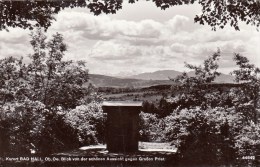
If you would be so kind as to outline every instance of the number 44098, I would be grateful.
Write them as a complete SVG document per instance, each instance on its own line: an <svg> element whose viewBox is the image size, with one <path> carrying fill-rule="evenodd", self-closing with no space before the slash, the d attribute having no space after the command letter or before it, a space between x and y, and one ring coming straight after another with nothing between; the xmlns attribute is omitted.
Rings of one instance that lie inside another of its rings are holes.
<svg viewBox="0 0 260 167"><path fill-rule="evenodd" d="M255 160L255 156L243 156L242 159L249 160Z"/></svg>

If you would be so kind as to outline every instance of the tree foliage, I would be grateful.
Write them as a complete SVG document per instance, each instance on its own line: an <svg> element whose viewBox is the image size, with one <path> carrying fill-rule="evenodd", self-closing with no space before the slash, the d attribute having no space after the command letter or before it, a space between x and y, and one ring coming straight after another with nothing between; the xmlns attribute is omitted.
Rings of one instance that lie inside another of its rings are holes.
<svg viewBox="0 0 260 167"><path fill-rule="evenodd" d="M219 51L204 61L203 65L197 66L191 65L186 63L186 66L195 71L195 76L188 76L185 72L174 80L180 84L174 87L173 97L165 99L164 103L168 102L171 112L167 117L160 118L148 113L141 115L142 119L142 134L149 135L155 139L165 140L170 142L178 148L178 152L180 163L187 166L194 165L202 165L217 166L234 164L246 166L246 161L241 160L243 156L253 156L257 155L258 148L260 144L259 139L260 135L258 118L259 112L259 69L249 62L247 58L239 54L235 54L234 59L239 68L234 70L235 80L240 83L228 85L212 83L215 77L219 75L217 71L218 67L218 60L220 53ZM153 135L154 134L159 134L159 136Z"/></svg>
<svg viewBox="0 0 260 167"><path fill-rule="evenodd" d="M62 10L67 8L84 7L89 9L95 15L99 15L102 13L109 14L113 14L122 8L123 0L71 0L49 1L31 1L6 1L0 2L0 10L2 13L0 16L0 30L6 29L9 27L18 27L26 29L33 29L34 26L40 26L46 29L51 26L53 20L55 20L54 15L58 13ZM194 21L200 24L204 24L206 23L211 26L214 31L218 28L224 28L228 23L232 27L239 31L239 21L245 22L246 24L250 24L254 26L259 27L260 23L260 9L259 11L260 4L259 0L220 0L218 1L212 0L153 0L151 1L155 3L155 5L163 10L178 5L191 4L198 3L202 8L201 14L195 16ZM134 3L139 0L129 0L128 3Z"/></svg>
<svg viewBox="0 0 260 167"><path fill-rule="evenodd" d="M173 79L173 81L177 83L177 85L173 86L172 90L175 92L176 96L174 100L172 101L183 101L183 105L185 105L181 107L187 107L198 106L200 105L205 108L207 105L211 105L209 101L207 102L209 94L209 90L211 86L210 84L213 82L216 77L220 75L220 74L221 73L217 72L218 66L218 62L220 55L220 51L218 51L204 61L203 64L198 66L185 63L187 67L195 72L195 76L190 76L185 72Z"/></svg>
<svg viewBox="0 0 260 167"><path fill-rule="evenodd" d="M165 138L172 142L178 149L178 154L180 158L180 162L188 166L196 164L201 165L217 166L234 164L238 164L244 167L242 160L241 160L243 156L252 156L256 155L257 147L260 143L258 139L260 137L259 124L254 124L253 122L249 122L249 124L245 124L243 120L244 115L236 111L234 107L225 109L221 107L218 107L204 110L199 107L191 109L184 109L176 111L164 119L165 124L166 126L164 131L166 136Z"/></svg>
<svg viewBox="0 0 260 167"><path fill-rule="evenodd" d="M239 21L245 22L246 24L250 24L254 26L259 27L260 23L260 1L258 0L217 0L219 1L213 0L202 0L198 2L200 3L202 7L202 14L196 16L194 20L199 23L202 24L206 23L211 26L214 31L217 27L221 28L225 28L226 24L230 24L230 26L236 28L234 29L239 30L239 24L238 26Z"/></svg>
<svg viewBox="0 0 260 167"><path fill-rule="evenodd" d="M29 91L31 88L26 79L27 75L25 74L26 68L22 61L22 59L23 58L19 59L13 57L10 57L0 60L0 103L1 105L5 104L5 103L16 99L17 101L22 100L26 98L26 96L30 96L30 92Z"/></svg>
<svg viewBox="0 0 260 167"><path fill-rule="evenodd" d="M35 34L31 34L32 39L31 42L34 52L30 57L32 59L32 63L29 64L27 68L27 73L31 78L33 86L34 94L33 98L37 100L42 101L47 107L51 107L60 106L64 108L73 108L77 105L77 101L84 97L85 90L82 86L88 79L88 70L86 69L85 62L81 61L74 62L72 61L63 61L62 59L67 48L66 44L64 44L62 35L58 33L54 35L52 39L46 42L46 37L39 28Z"/></svg>
<svg viewBox="0 0 260 167"><path fill-rule="evenodd" d="M162 120L158 119L156 115L151 113L147 113L141 112L139 116L140 116L140 129L139 133L140 135L140 139L141 141L150 142L160 142L164 141L164 137L163 132L164 124Z"/></svg>
<svg viewBox="0 0 260 167"><path fill-rule="evenodd" d="M52 39L46 42L46 37L39 28L35 33L31 34L32 39L31 43L34 53L29 56L31 59L31 63L25 65L21 59L10 57L0 60L0 74L1 78L0 93L0 100L3 104L8 101L17 100L23 100L27 98L34 101L40 101L48 108L57 107L59 106L65 108L73 108L77 105L79 100L84 97L85 89L83 85L88 79L88 70L86 69L85 62L81 61L76 62L70 61L63 61L62 59L66 50L66 46L63 42L63 38L61 34L57 34L53 35Z"/></svg>
<svg viewBox="0 0 260 167"><path fill-rule="evenodd" d="M39 28L31 36L31 44L33 48L33 53L29 56L31 60L28 64L23 63L23 58L19 59L12 57L5 58L0 60L0 130L1 138L0 140L1 154L11 154L13 155L30 154L30 149L36 150L37 153L48 154L58 150L62 150L79 146L80 142L77 137L77 132L74 127L65 122L65 118L66 112L85 102L85 96L90 94L89 88L83 85L88 79L88 70L86 69L85 62L80 61L76 62L70 61L64 61L63 57L67 48L66 44L63 41L62 35L57 33L49 40Z"/></svg>
<svg viewBox="0 0 260 167"><path fill-rule="evenodd" d="M259 146L260 128L259 124L252 121L252 119L245 119L245 114L237 110L236 106L230 107L229 108L221 107L210 108L204 109L198 106L198 107L179 109L174 110L171 114L163 118L158 118L155 114L145 113L140 113L141 120L140 124L141 128L140 133L142 141L151 141L156 142L161 141L170 142L179 149L178 150L177 154L180 164L185 166L204 165L212 166L231 165L246 166L247 162L243 161L242 157L249 156L253 156L257 155L257 147Z"/></svg>
<svg viewBox="0 0 260 167"><path fill-rule="evenodd" d="M105 142L105 137L104 139L105 133L105 120L106 118L103 113L100 103L94 101L86 105L82 105L78 106L74 109L71 110L66 113L65 117L66 123L70 125L77 132L77 136L78 140L81 144L81 145L85 145L96 144Z"/></svg>
<svg viewBox="0 0 260 167"><path fill-rule="evenodd" d="M195 76L194 77L190 77L186 75L188 74L185 72L181 75L176 78L175 81L184 84L185 87L191 84L196 85L210 83L218 76L221 74L218 71L217 73L218 66L219 68L218 62L220 55L220 51L218 51L208 58L203 62L203 66L200 65L198 66L186 63L185 64L186 67L195 72Z"/></svg>
<svg viewBox="0 0 260 167"><path fill-rule="evenodd" d="M238 93L237 94L239 106L239 110L249 113L251 112L251 117L253 117L255 122L259 121L258 120L259 113L260 109L259 103L260 103L259 95L260 89L259 90L260 84L260 77L259 79L260 70L259 68L249 62L248 58L236 53L234 56L234 60L238 66L239 68L231 73L235 76L235 81L244 85L236 90Z"/></svg>
<svg viewBox="0 0 260 167"><path fill-rule="evenodd" d="M9 102L6 103L0 107L0 126L1 138L2 144L0 141L1 147L0 154L8 154L17 155L22 154L26 155L30 154L30 150L36 148L41 140L41 133L43 132L43 128L45 123L45 116L48 111L42 103L38 101L31 101L27 99L26 101L13 103Z"/></svg>
<svg viewBox="0 0 260 167"><path fill-rule="evenodd" d="M234 57L234 61L235 61L239 68L239 69L233 71L232 74L236 75L235 76L235 81L237 82L241 82L250 83L259 84L259 79L260 69L253 64L250 64L248 58L236 53L235 53Z"/></svg>

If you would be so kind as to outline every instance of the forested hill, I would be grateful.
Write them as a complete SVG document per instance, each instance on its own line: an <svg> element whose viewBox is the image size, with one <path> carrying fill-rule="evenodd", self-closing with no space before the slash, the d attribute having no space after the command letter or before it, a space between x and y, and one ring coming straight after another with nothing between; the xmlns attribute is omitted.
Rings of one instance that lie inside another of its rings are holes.
<svg viewBox="0 0 260 167"><path fill-rule="evenodd" d="M143 80L139 79L121 78L113 77L104 75L94 74L90 74L89 77L89 82L96 86L97 87L147 87L157 85L169 85L174 83L170 80Z"/></svg>
<svg viewBox="0 0 260 167"><path fill-rule="evenodd" d="M177 77L177 76L182 74L183 73L178 71L172 70L159 70L159 71L143 73L136 75L128 76L127 78L141 79L144 80L169 80L169 78L173 78ZM215 81L215 82L220 83L233 83L233 76L225 74L222 74L216 78ZM195 76L195 72L193 71L187 73L189 74L187 75L191 76Z"/></svg>
<svg viewBox="0 0 260 167"><path fill-rule="evenodd" d="M181 72L170 70L166 70L164 71L158 71L151 73L143 73L138 75L132 76L130 76L126 78L115 77L103 75L95 74L90 74L89 78L89 83L91 83L97 87L134 87L138 88L143 87L148 87L158 85L170 85L175 83L168 78L175 78L176 76L181 74ZM229 75L223 74L220 75L220 76L216 78L215 82L218 83L233 83L233 77ZM194 72L189 72L188 75L193 76L194 76Z"/></svg>

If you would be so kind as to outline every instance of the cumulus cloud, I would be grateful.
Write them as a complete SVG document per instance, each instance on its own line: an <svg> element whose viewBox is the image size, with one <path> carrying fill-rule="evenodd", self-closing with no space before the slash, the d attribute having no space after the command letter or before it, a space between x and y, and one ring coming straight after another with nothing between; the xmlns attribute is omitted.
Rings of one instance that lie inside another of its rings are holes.
<svg viewBox="0 0 260 167"><path fill-rule="evenodd" d="M166 26L173 32L175 32L175 33L180 31L185 28L185 27L189 20L189 18L185 16L177 15L176 16L166 22Z"/></svg>
<svg viewBox="0 0 260 167"><path fill-rule="evenodd" d="M160 22L150 19L146 19L138 21L130 21L119 19L113 19L107 15L95 16L91 14L84 12L75 12L65 11L60 13L57 17L57 22L51 27L55 30L68 31L83 31L84 38L97 39L97 40L104 39L112 39L119 36L128 37L141 38L139 39L146 38L158 38L166 34L167 36L169 32L176 32L180 31L184 28L186 23L190 20L188 17L177 15L171 19L165 22Z"/></svg>
<svg viewBox="0 0 260 167"><path fill-rule="evenodd" d="M170 18L162 21L151 18L136 20L118 19L109 15L105 15L95 16L83 10L75 9L68 9L59 13L56 18L57 20L53 24L48 31L48 35L58 32L64 35L65 42L68 44L68 51L64 59L83 60L87 61L90 72L108 74L131 71L138 71L142 72L153 71L163 69L173 69L181 71L185 70L184 61L194 64L198 64L202 63L204 59L213 54L219 48L223 54L220 63L221 71L228 73L234 66L232 59L234 52L241 53L257 65L260 66L260 58L259 60L260 48L256 46L260 43L260 37L259 32L251 29L246 29L242 28L241 31L235 31L227 27L223 30L211 31L209 27L203 26L193 26L193 19L183 15L174 15ZM18 29L8 32L0 31L0 58L10 55L20 55L27 56L31 51L29 41L29 31Z"/></svg>
<svg viewBox="0 0 260 167"><path fill-rule="evenodd" d="M135 59L139 56L141 56L141 50L137 47L131 46L124 44L116 43L111 41L107 42L100 41L96 43L93 48L93 52L91 56L93 58L98 59L102 61L106 60L110 61L121 60L131 59Z"/></svg>
<svg viewBox="0 0 260 167"><path fill-rule="evenodd" d="M31 44L29 42L30 40L29 35L29 31L21 29L15 29L11 28L10 27L9 32L5 31L0 31L0 59L10 56L12 56L18 58L22 57L23 56L25 61L27 62L29 61L28 56L28 55L31 51L31 49L27 46Z"/></svg>
<svg viewBox="0 0 260 167"><path fill-rule="evenodd" d="M16 44L20 44L25 42L29 42L29 37L28 35L29 33L30 32L22 29L16 28L18 29L11 28L10 27L9 32L2 30L4 31L0 31L0 40L1 38L0 42L3 43Z"/></svg>
<svg viewBox="0 0 260 167"><path fill-rule="evenodd" d="M187 46L183 44L179 43L173 43L170 47L173 52L178 53L185 53L187 50Z"/></svg>
<svg viewBox="0 0 260 167"><path fill-rule="evenodd" d="M153 20L149 20L149 19L138 22L112 19L108 15L95 16L91 14L82 12L61 12L57 17L58 22L54 24L52 28L58 30L67 31L68 29L71 31L83 31L84 38L97 39L97 40L104 39L111 39L120 36L138 37L145 38L154 38L159 37L161 33L160 31L162 24Z"/></svg>
<svg viewBox="0 0 260 167"><path fill-rule="evenodd" d="M229 28L217 31L210 31L210 28L204 27L197 27L192 30L186 28L191 24L192 20L186 16L176 15L170 19L162 22L148 19L133 21L112 18L107 15L103 15L97 17L87 13L69 13L64 12L57 18L58 22L53 27L61 30L66 34L71 34L66 27L70 27L69 31L73 33L79 32L79 41L93 41L90 49L86 48L78 48L84 52L91 52L91 55L86 58L90 61L108 62L116 64L118 69L124 69L119 67L120 65L124 66L124 63L128 63L132 70L142 69L142 70L154 68L173 68L172 64L179 70L184 70L184 61L199 64L206 58L214 53L219 48L222 53L221 63L223 63L223 67L235 67L232 61L233 53L236 52L248 54L252 54L257 51L248 50L254 46L253 41L257 41L259 37L252 41L253 36L252 31L243 29L239 32ZM59 20L66 20L67 23L59 22ZM78 41L74 41L72 45L76 45ZM83 44L77 44L79 47ZM78 19L72 19L76 17Z"/></svg>

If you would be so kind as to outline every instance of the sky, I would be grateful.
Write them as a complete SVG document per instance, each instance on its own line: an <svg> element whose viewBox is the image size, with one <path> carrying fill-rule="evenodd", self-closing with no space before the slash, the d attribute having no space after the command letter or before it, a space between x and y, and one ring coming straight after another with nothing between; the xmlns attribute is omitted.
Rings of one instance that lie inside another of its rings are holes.
<svg viewBox="0 0 260 167"><path fill-rule="evenodd" d="M255 27L241 23L240 26L241 31L235 31L234 28L227 26L222 30L212 31L210 26L194 23L194 17L201 12L199 5L185 5L174 7L164 10L156 7L154 3L145 1L140 1L133 4L124 3L123 8L113 15L112 14L95 16L85 8L66 9L56 15L56 19L46 33L49 37L53 34L57 32L61 33L64 37L64 41L68 46L68 50L65 55L64 59L69 60L85 60L90 73L118 76L119 75L132 75L145 72L152 72L160 70L166 70L189 71L184 65L184 62L196 65L200 64L209 56L220 49L221 53L219 72L228 74L235 68L235 64L232 59L235 53L240 53L248 58L251 62L260 68L260 34ZM26 63L29 60L28 55L33 52L30 43L30 31L17 28L13 29L11 27L9 32L4 31L0 31L0 59L8 56L23 57Z"/></svg>

